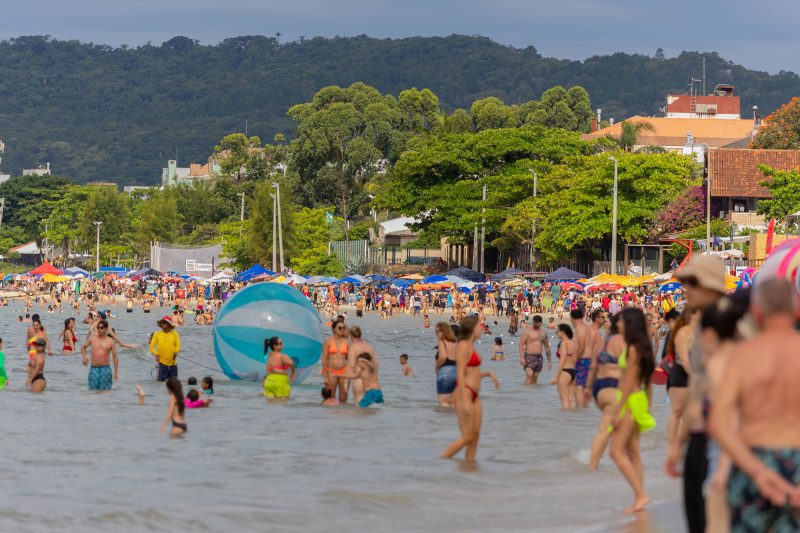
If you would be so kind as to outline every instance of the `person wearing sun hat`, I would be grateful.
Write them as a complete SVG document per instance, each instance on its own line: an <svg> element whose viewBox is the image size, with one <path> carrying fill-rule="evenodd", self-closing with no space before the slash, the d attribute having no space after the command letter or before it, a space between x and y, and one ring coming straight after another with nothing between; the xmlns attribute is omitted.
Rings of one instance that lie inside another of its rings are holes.
<svg viewBox="0 0 800 533"><path fill-rule="evenodd" d="M175 329L173 319L170 315L166 315L156 322L162 330L154 333L150 342L150 351L155 357L158 363L158 381L166 381L169 377L178 377L178 372L176 360L177 355L180 350L180 339L179 335Z"/></svg>
<svg viewBox="0 0 800 533"><path fill-rule="evenodd" d="M689 531L705 531L706 521L704 485L708 472L709 437L702 411L708 386L705 359L706 355L700 343L701 333L695 329L689 342L688 365L688 403L677 432L668 444L666 464L667 472L673 476L679 476L677 465L683 455L684 510ZM702 313L706 309L716 305L726 294L724 279L725 267L723 261L717 256L704 254L693 257L686 266L675 273L675 277L682 283L688 312Z"/></svg>

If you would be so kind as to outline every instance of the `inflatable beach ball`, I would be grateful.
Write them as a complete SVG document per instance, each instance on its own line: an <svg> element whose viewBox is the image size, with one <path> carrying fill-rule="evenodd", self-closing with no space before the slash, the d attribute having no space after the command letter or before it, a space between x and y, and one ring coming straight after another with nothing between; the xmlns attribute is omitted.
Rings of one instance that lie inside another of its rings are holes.
<svg viewBox="0 0 800 533"><path fill-rule="evenodd" d="M323 341L319 315L309 301L296 289L277 283L257 283L240 290L223 305L215 320L213 334L215 355L222 371L231 379L262 381L266 376L264 346L264 340L273 336L279 336L284 342L283 352L294 360L297 368L295 383L300 383L307 377L320 357Z"/></svg>

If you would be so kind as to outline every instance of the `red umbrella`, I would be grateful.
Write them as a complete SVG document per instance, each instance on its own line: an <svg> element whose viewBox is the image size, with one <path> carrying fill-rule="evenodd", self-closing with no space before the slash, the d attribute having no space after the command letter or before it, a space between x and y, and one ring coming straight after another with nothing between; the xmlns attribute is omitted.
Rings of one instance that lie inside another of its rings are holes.
<svg viewBox="0 0 800 533"><path fill-rule="evenodd" d="M571 290L576 290L580 291L584 290L584 287L577 283L571 282L561 283L562 290L568 291Z"/></svg>

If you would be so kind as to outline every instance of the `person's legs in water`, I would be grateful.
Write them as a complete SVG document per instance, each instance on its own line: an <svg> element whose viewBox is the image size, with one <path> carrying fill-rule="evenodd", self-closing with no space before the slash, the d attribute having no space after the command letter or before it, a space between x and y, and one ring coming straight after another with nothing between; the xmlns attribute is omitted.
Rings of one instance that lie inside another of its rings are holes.
<svg viewBox="0 0 800 533"><path fill-rule="evenodd" d="M611 439L611 446L610 455L625 479L631 487L634 493L634 503L624 511L627 515L642 510L649 503L650 498L645 494L640 472L638 471L637 466L630 456L630 448L629 441L638 430L630 412L627 412L613 432Z"/></svg>

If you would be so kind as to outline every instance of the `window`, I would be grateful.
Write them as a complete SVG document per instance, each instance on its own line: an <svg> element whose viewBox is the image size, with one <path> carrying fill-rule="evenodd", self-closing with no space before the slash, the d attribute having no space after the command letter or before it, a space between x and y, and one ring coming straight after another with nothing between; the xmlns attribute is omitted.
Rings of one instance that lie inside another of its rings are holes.
<svg viewBox="0 0 800 533"><path fill-rule="evenodd" d="M735 199L734 202L734 212L741 213L747 212L747 200L743 199Z"/></svg>

